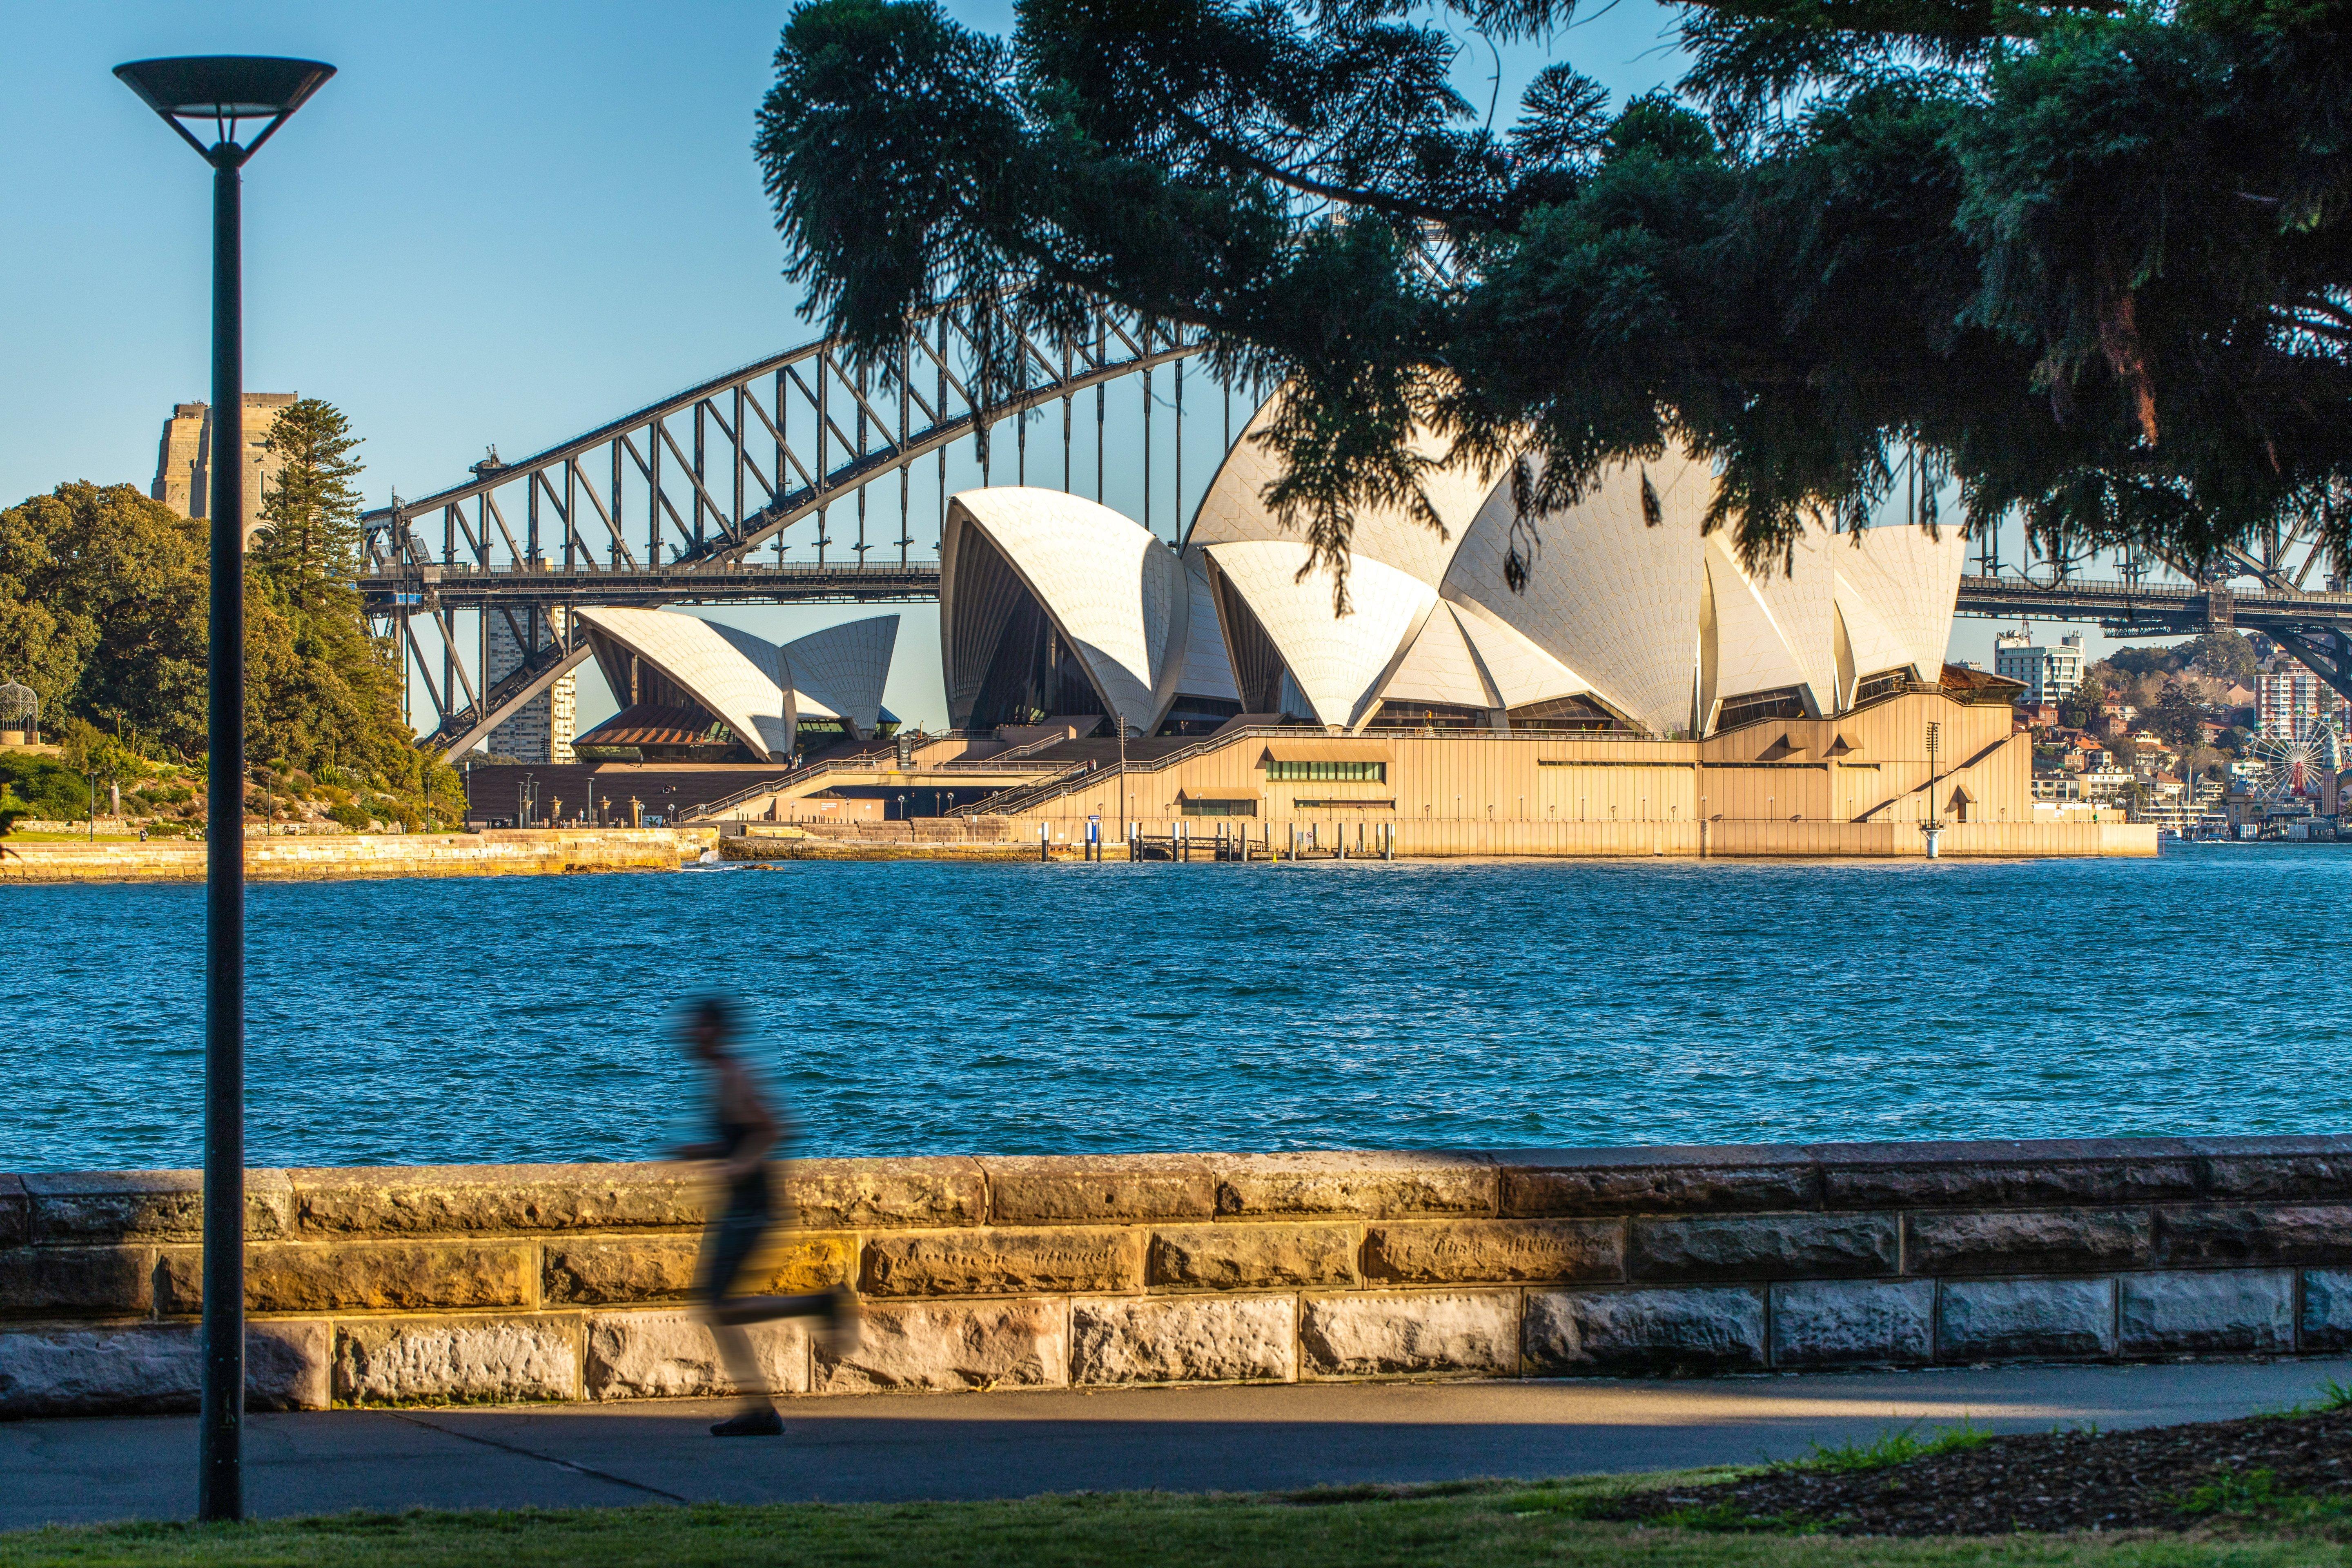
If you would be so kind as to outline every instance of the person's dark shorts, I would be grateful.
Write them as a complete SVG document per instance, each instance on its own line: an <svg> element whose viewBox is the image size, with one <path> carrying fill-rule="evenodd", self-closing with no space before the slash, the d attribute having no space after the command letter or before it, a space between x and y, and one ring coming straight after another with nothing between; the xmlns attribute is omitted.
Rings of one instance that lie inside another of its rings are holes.
<svg viewBox="0 0 2352 1568"><path fill-rule="evenodd" d="M730 1297L740 1274L773 1222L767 1207L731 1206L709 1226L703 1241L695 1294L700 1301L714 1305Z"/></svg>

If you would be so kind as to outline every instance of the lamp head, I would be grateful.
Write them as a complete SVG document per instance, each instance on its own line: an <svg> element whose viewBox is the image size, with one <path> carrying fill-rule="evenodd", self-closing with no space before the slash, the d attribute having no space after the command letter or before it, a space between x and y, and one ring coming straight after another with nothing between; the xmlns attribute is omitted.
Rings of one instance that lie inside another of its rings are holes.
<svg viewBox="0 0 2352 1568"><path fill-rule="evenodd" d="M268 57L206 56L156 58L118 65L114 73L210 163L240 165L336 71L334 67L319 61ZM268 121L248 145L238 144L238 121L263 119ZM216 140L208 147L190 132L184 121L212 121Z"/></svg>

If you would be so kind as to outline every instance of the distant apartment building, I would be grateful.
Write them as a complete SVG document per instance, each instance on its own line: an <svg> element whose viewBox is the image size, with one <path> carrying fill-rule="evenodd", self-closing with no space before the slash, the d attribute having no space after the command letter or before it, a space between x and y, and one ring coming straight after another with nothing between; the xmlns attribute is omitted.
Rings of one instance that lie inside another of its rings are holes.
<svg viewBox="0 0 2352 1568"><path fill-rule="evenodd" d="M566 673L490 732L485 742L489 752L536 764L571 763L575 760L576 677ZM486 616L487 684L492 687L521 667L529 655L515 635L518 630L537 647L561 641L568 624L569 612L558 608L517 610L510 618L504 615Z"/></svg>
<svg viewBox="0 0 2352 1568"><path fill-rule="evenodd" d="M178 404L163 424L157 470L150 495L186 518L202 519L209 516L214 425L210 405L201 402ZM246 542L248 547L257 528L265 484L276 476L280 459L265 447L279 412L297 400L294 394L247 393L243 396L242 468Z"/></svg>
<svg viewBox="0 0 2352 1568"><path fill-rule="evenodd" d="M2046 700L2055 702L2073 693L2081 684L2085 662L2081 633L2065 634L2055 646L2032 644L2025 632L1999 633L1995 639L1995 674L2026 683L2027 690L2020 698L2021 706L2038 707Z"/></svg>
<svg viewBox="0 0 2352 1568"><path fill-rule="evenodd" d="M2255 703L2259 732L2296 740L2307 738L2321 722L2328 723L2340 737L2352 726L2352 712L2346 702L2304 666L2289 658L2280 657L2256 677Z"/></svg>

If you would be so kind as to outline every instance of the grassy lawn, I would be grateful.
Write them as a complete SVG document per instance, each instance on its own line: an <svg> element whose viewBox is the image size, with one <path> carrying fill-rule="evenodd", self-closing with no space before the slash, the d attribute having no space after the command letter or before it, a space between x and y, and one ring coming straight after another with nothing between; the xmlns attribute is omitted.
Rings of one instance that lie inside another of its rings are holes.
<svg viewBox="0 0 2352 1568"><path fill-rule="evenodd" d="M1624 1483L1582 1480L1548 1484L1484 1482L1388 1490L1364 1489L1272 1496L1082 1495L1001 1502L847 1505L711 1506L595 1510L362 1515L234 1526L128 1525L0 1534L0 1568L48 1564L236 1564L242 1568L372 1568L386 1564L514 1568L916 1563L960 1568L1116 1568L1127 1564L1213 1564L1220 1568L1350 1568L1406 1563L1471 1567L1573 1563L1579 1568L1837 1568L1864 1564L1997 1564L2025 1568L2306 1568L2352 1562L2337 1530L2283 1531L2250 1517L2189 1534L2041 1535L1900 1541L1603 1523L1579 1517L1584 1507L1621 1490Z"/></svg>

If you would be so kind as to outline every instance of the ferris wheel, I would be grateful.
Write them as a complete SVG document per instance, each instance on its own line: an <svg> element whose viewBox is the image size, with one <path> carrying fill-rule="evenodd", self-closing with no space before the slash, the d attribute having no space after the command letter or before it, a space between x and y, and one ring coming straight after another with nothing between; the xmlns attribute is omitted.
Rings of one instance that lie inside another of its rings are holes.
<svg viewBox="0 0 2352 1568"><path fill-rule="evenodd" d="M2248 747L2248 758L2258 766L2252 781L2256 795L2274 805L2319 796L2324 776L2336 765L2339 741L2331 723L2313 722L2300 737L2270 732L2254 737Z"/></svg>

